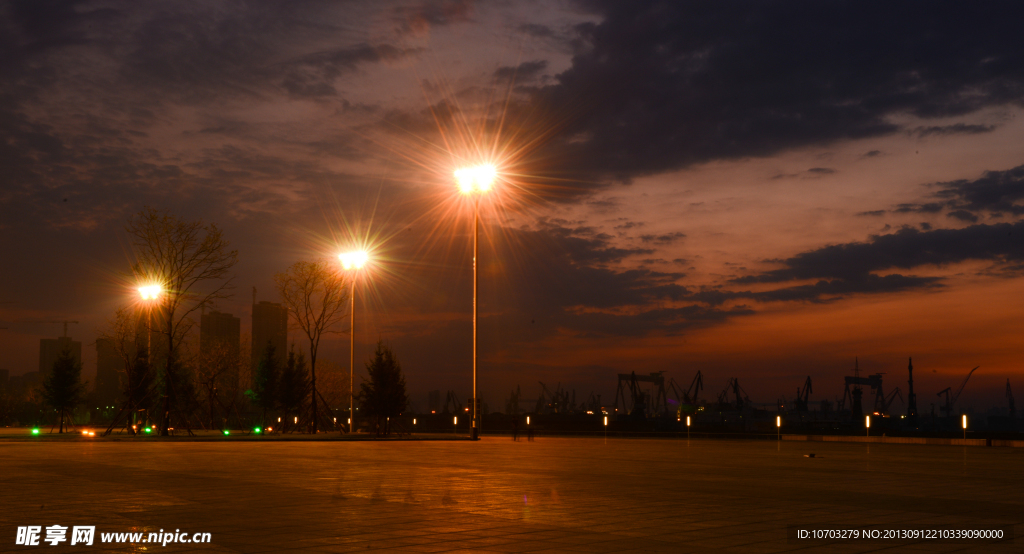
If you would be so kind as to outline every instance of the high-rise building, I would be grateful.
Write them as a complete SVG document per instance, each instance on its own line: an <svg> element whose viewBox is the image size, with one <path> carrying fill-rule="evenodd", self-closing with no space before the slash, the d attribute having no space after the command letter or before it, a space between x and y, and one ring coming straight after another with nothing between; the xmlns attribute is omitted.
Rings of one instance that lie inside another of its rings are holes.
<svg viewBox="0 0 1024 554"><path fill-rule="evenodd" d="M287 343L288 309L280 304L263 301L253 304L252 315L252 362L253 368L257 365L268 343L274 346L279 360L283 360L286 355Z"/></svg>
<svg viewBox="0 0 1024 554"><path fill-rule="evenodd" d="M77 363L81 364L82 357L81 342L72 340L68 335L54 339L40 339L40 350L39 381L44 383L52 371L54 364L62 351L69 350Z"/></svg>
<svg viewBox="0 0 1024 554"><path fill-rule="evenodd" d="M208 354L219 348L223 348L234 356L238 355L240 347L240 319L230 314L214 311L208 313L204 313L201 318L200 335L200 353Z"/></svg>
<svg viewBox="0 0 1024 554"><path fill-rule="evenodd" d="M110 338L98 338L96 342L97 364L95 382L96 402L103 406L114 406L119 401L121 394L120 370L122 362L115 349L114 340Z"/></svg>

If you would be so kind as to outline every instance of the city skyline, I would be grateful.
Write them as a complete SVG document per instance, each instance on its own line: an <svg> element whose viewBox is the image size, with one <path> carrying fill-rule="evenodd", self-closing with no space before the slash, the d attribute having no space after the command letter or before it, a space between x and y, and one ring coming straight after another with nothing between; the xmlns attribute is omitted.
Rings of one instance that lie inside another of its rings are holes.
<svg viewBox="0 0 1024 554"><path fill-rule="evenodd" d="M937 2L924 15L907 3L743 4L750 17L735 21L717 4L569 1L522 5L465 1L338 4L315 2L157 6L91 2L4 4L0 158L9 169L0 199L0 246L13 264L0 273L0 366L15 375L37 368L39 340L60 335L59 320L81 321L69 334L89 348L117 307L130 303L131 285L124 278L132 259L123 223L146 205L219 225L239 255L234 296L212 308L241 319L241 334L251 333L249 288L255 286L261 301L278 302L271 278L298 260L331 257L356 245L371 245L375 258L357 307L357 371L380 336L395 347L418 405L430 390L469 392L472 218L458 195L453 171L466 162L494 161L502 194L482 202L480 263L480 373L482 397L494 408L519 384L530 399L538 381L612 397L616 373L666 371L680 383L703 371L706 397L714 397L730 377L738 377L755 402L771 404L814 377L812 401L836 398L857 357L862 373L886 372L887 386L905 386L907 358L913 356L920 412L980 364L960 402L1000 407L1004 382L1023 378L1024 158L1024 76L1012 2L969 7ZM337 334L324 344L323 358L347 365L348 335ZM96 362L85 355L86 379Z"/></svg>

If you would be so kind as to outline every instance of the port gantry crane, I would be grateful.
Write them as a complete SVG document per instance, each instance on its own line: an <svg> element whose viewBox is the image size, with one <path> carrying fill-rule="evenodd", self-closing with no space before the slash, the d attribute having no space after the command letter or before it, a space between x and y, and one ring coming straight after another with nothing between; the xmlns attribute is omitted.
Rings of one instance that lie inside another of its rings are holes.
<svg viewBox="0 0 1024 554"><path fill-rule="evenodd" d="M719 394L718 399L719 409L727 409L731 406L728 398L729 392L732 391L736 399L735 408L738 411L742 411L744 407L751 404L749 397L739 384L737 378L730 377L725 389Z"/></svg>
<svg viewBox="0 0 1024 554"><path fill-rule="evenodd" d="M672 379L669 380L669 387L672 391L679 405L679 409L680 413L684 411L692 412L696 410L698 393L703 389L703 379L701 371L698 370L689 387L685 391Z"/></svg>
<svg viewBox="0 0 1024 554"><path fill-rule="evenodd" d="M944 412L944 417L951 417L953 414L953 408L959 396L962 392L970 377L980 366L977 366L970 371L958 387L954 393L950 386L936 394L938 396L942 397L945 393L945 406L940 407L940 412Z"/></svg>
<svg viewBox="0 0 1024 554"><path fill-rule="evenodd" d="M808 375L802 388L798 387L796 399L794 401L797 412L808 412L809 395L812 391L812 379Z"/></svg>

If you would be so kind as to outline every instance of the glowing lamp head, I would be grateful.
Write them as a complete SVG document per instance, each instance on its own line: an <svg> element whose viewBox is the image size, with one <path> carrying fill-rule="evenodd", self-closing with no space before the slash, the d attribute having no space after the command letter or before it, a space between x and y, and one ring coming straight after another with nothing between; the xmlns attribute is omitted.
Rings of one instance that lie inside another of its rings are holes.
<svg viewBox="0 0 1024 554"><path fill-rule="evenodd" d="M348 270L355 270L362 269L367 262L369 257L367 252L363 251L353 251L339 254L343 269Z"/></svg>
<svg viewBox="0 0 1024 554"><path fill-rule="evenodd" d="M454 173L456 183L461 193L468 194L475 192L484 193L488 192L492 187L497 175L496 168L491 164L457 169Z"/></svg>
<svg viewBox="0 0 1024 554"><path fill-rule="evenodd" d="M152 285L147 285L138 287L138 290L142 299L145 300L156 300L159 296L162 291L162 287L156 283Z"/></svg>

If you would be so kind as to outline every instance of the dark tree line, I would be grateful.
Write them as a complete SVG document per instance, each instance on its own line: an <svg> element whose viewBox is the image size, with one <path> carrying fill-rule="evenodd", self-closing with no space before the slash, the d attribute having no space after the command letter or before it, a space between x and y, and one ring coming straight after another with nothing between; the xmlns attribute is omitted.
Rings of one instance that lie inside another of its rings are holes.
<svg viewBox="0 0 1024 554"><path fill-rule="evenodd" d="M366 364L368 378L360 384L360 407L365 417L369 417L374 424L377 434L387 436L392 432L391 419L400 415L407 409L408 401L405 379L402 373L401 366L390 347L385 344L383 340L379 340L374 354Z"/></svg>
<svg viewBox="0 0 1024 554"><path fill-rule="evenodd" d="M309 374L305 354L296 351L293 345L287 356L286 361L282 364L273 345L268 343L264 349L253 376L253 387L245 393L250 400L262 413L262 426L266 428L270 422L268 415L276 411L281 414L282 430L290 428L293 424L295 417L300 417L306 408L311 389Z"/></svg>

